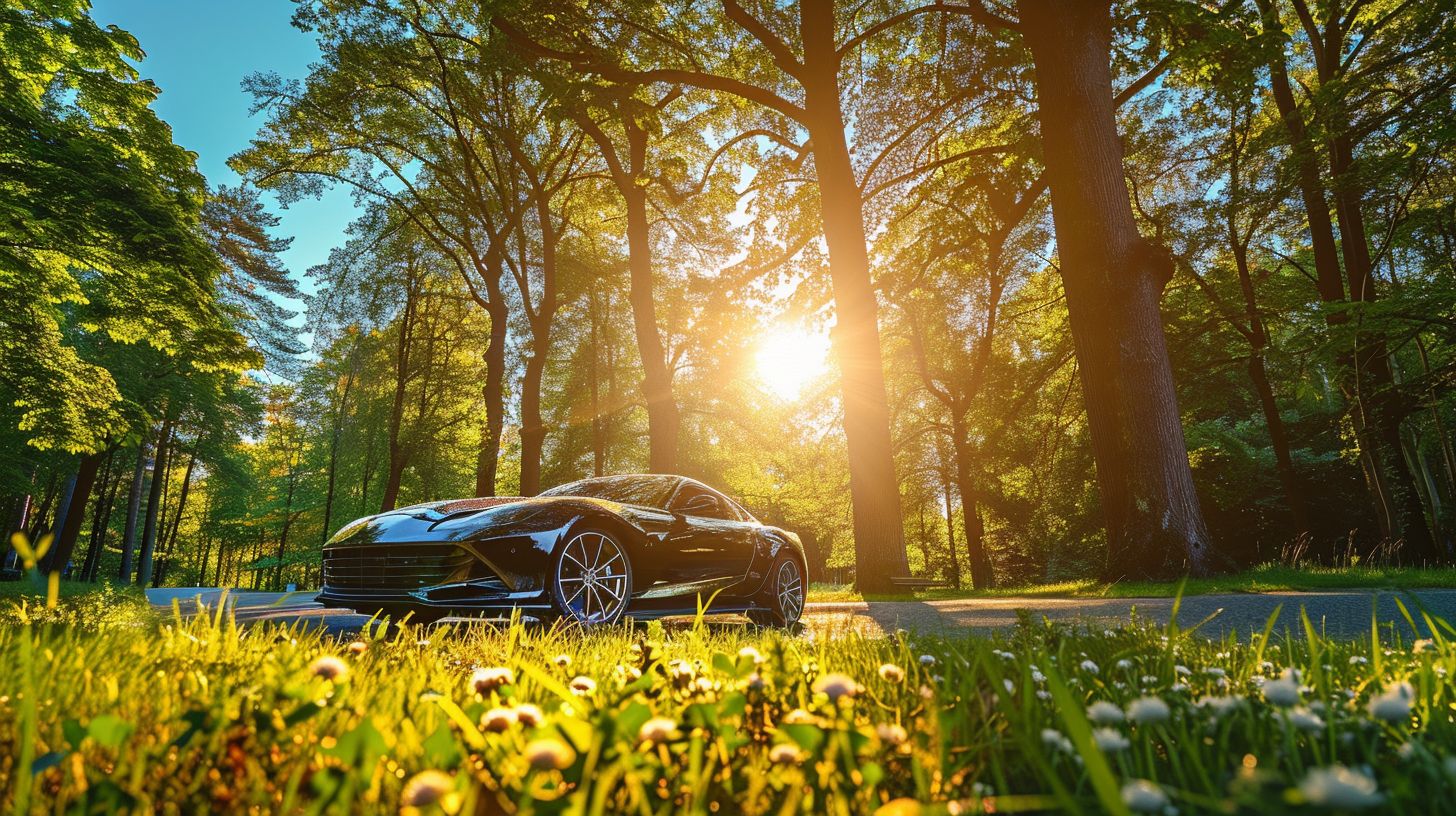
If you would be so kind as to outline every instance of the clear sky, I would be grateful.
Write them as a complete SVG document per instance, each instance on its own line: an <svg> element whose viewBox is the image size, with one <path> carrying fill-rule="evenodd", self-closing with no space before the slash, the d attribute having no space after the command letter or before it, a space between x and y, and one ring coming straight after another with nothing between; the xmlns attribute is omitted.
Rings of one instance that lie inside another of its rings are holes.
<svg viewBox="0 0 1456 816"><path fill-rule="evenodd" d="M303 78L319 54L312 36L291 27L292 0L93 0L93 18L102 25L114 24L135 35L148 57L139 66L142 75L153 80L163 91L153 107L172 126L176 143L199 154L198 165L212 185L237 184L239 179L225 164L229 156L248 145L262 118L249 116L250 97L239 87L242 79L251 72L274 71L286 77ZM278 235L295 239L285 259L297 280L308 267L325 260L330 248L342 242L342 231L354 215L353 202L346 190L334 190L319 201L305 200L284 210L272 208L283 220Z"/></svg>

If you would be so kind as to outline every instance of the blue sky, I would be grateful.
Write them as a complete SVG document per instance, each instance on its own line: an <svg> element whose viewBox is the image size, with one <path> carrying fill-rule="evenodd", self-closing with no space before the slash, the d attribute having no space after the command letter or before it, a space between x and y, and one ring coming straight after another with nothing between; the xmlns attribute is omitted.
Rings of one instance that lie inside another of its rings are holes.
<svg viewBox="0 0 1456 816"><path fill-rule="evenodd" d="M262 118L248 116L250 97L241 90L241 79L256 71L275 71L286 77L303 78L319 53L312 37L290 26L293 2L285 0L94 0L93 18L102 25L114 24L135 35L148 56L139 67L142 75L153 80L163 91L153 107L173 128L176 143L199 154L198 165L211 184L238 184L239 178L225 164L229 156L248 145ZM272 208L283 220L278 234L295 239L284 259L298 280L307 268L326 259L329 249L342 242L343 230L355 213L351 197L340 188L320 199L295 203L287 210Z"/></svg>

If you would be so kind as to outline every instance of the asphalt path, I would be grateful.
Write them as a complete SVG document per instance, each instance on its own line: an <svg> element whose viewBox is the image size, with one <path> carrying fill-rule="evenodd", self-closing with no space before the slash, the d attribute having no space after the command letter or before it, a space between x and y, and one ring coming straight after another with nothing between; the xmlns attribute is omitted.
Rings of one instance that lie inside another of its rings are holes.
<svg viewBox="0 0 1456 816"><path fill-rule="evenodd" d="M1270 617L1278 612L1274 631L1303 636L1302 609L1318 632L1335 637L1355 637L1369 634L1373 609L1385 633L1395 631L1407 637L1429 635L1420 611L1456 623L1456 589L1399 592L1358 590L1343 591L1200 595L1182 599L1177 622L1186 628L1203 622L1198 631L1216 637L1231 632L1244 637L1262 630ZM1014 627L1024 609L1034 620L1047 619L1105 627L1127 622L1134 617L1165 625L1173 613L1173 598L976 598L927 601L889 601L807 604L803 621L806 631L829 634L853 630L875 636L900 629L939 634L982 634ZM152 605L168 611L175 603L184 614L194 614L204 608L214 612L224 597L234 619L243 624L273 623L315 626L341 638L355 635L370 618L343 610L327 609L314 601L314 592L273 593L190 587L147 590ZM1417 624L1414 634L1396 602L1401 600ZM747 625L740 617L722 616L724 625Z"/></svg>

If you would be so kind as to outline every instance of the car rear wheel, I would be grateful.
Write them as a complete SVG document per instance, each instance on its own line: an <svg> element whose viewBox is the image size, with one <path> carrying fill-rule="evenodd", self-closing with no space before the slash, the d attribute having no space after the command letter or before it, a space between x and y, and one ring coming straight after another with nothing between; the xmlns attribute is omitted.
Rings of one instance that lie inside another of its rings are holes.
<svg viewBox="0 0 1456 816"><path fill-rule="evenodd" d="M799 561L790 552L782 552L772 567L768 583L760 599L760 608L749 611L747 615L751 621L761 626L792 627L798 622L803 612L806 590L802 568Z"/></svg>
<svg viewBox="0 0 1456 816"><path fill-rule="evenodd" d="M574 531L557 554L550 587L557 611L564 617L585 624L609 624L618 621L624 614L631 596L632 580L631 564L625 550L612 535L598 530Z"/></svg>

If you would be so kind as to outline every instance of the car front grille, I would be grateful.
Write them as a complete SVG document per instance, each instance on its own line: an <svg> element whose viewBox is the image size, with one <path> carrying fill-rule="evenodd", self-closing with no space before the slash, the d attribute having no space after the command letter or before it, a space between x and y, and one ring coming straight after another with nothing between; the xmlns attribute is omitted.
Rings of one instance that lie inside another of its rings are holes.
<svg viewBox="0 0 1456 816"><path fill-rule="evenodd" d="M468 552L453 544L418 544L414 545L369 546L336 548L324 551L323 568L324 583L327 587L346 589L370 589L413 590L446 582L461 574L473 559Z"/></svg>

